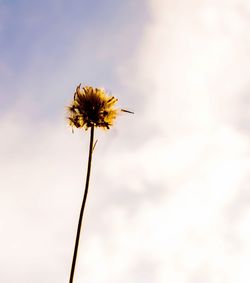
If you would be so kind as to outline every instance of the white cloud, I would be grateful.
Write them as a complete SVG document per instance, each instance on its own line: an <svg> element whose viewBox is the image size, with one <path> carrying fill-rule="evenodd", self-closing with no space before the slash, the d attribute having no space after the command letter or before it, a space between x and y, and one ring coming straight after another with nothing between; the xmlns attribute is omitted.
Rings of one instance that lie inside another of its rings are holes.
<svg viewBox="0 0 250 283"><path fill-rule="evenodd" d="M148 230L144 231L145 225L153 230L147 243L140 242L145 249L149 248L158 261L154 282L249 282L250 274L245 267L245 263L250 261L248 253L249 239L249 219L246 207L249 202L246 189L249 185L248 177L250 168L249 149L249 133L246 125L249 121L243 101L249 106L246 96L249 79L248 69L250 58L248 50L250 46L248 30L249 22L248 11L249 3L245 1L233 1L205 1L150 1L154 21L149 26L139 52L137 64L133 66L138 72L134 87L143 84L143 90L147 96L147 107L144 114L157 129L152 137L135 155L133 172L150 183L154 194L161 194L161 200L153 203L151 208L138 205L137 225L144 235L148 236ZM156 190L161 186L165 188L165 193Z"/></svg>

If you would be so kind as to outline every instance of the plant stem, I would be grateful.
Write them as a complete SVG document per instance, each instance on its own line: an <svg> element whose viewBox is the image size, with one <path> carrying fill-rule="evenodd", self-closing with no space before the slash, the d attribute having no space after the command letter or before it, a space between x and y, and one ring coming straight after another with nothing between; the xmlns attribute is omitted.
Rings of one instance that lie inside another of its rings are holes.
<svg viewBox="0 0 250 283"><path fill-rule="evenodd" d="M69 283L73 283L74 274L77 256L78 247L80 238L80 235L82 222L84 211L85 206L88 192L89 183L91 168L92 154L93 150L94 130L94 126L92 126L91 129L90 139L89 152L88 163L86 180L85 187L84 195L81 207L78 223L76 238L75 243L74 251L71 268Z"/></svg>

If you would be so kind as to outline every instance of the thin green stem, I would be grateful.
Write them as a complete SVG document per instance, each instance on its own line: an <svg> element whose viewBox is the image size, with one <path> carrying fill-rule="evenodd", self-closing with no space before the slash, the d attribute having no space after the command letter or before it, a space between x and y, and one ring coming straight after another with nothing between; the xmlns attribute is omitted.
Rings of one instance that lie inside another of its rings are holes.
<svg viewBox="0 0 250 283"><path fill-rule="evenodd" d="M90 139L89 152L88 163L86 180L85 187L84 195L81 207L78 223L76 238L75 243L74 251L71 268L69 283L73 283L74 274L77 256L79 242L83 216L88 192L89 183L91 168L92 154L93 150L94 130L94 126L92 126L91 129Z"/></svg>

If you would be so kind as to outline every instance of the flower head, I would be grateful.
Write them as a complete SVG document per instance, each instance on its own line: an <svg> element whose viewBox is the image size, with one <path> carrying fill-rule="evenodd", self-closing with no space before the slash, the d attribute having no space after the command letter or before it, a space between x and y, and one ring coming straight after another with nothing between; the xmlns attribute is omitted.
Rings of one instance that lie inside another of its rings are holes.
<svg viewBox="0 0 250 283"><path fill-rule="evenodd" d="M114 121L117 116L119 109L115 108L114 106L118 100L114 96L110 96L102 89L89 86L85 86L81 88L81 84L78 85L74 94L74 99L71 104L68 108L69 115L68 120L70 126L78 128L84 128L87 130L90 126L99 127L108 129L112 126ZM119 111L127 111L122 109Z"/></svg>

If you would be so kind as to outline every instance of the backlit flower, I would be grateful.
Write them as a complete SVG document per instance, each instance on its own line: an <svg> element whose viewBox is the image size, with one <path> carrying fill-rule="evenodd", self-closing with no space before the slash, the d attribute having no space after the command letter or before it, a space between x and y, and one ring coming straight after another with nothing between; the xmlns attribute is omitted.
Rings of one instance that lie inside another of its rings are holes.
<svg viewBox="0 0 250 283"><path fill-rule="evenodd" d="M96 143L94 143L94 127L100 127L105 129L109 129L112 125L119 111L121 112L134 113L127 110L115 108L117 100L114 96L109 96L103 89L95 88L90 86L86 86L81 88L81 84L78 85L74 94L74 98L69 107L68 108L68 120L69 124L72 128L83 128L86 130L91 127L90 138L89 153L87 171L84 194L80 211L74 250L71 267L69 283L73 283L75 269L78 249L82 223L83 217L88 191L90 177L92 156Z"/></svg>
<svg viewBox="0 0 250 283"><path fill-rule="evenodd" d="M78 85L74 94L74 99L69 107L68 106L69 118L68 116L69 125L76 128L84 128L86 131L90 126L99 127L109 129L112 125L117 116L119 109L115 108L115 105L118 100L114 96L110 96L102 89L89 86L85 86L81 88L81 84ZM127 111L122 109L119 111Z"/></svg>

